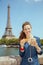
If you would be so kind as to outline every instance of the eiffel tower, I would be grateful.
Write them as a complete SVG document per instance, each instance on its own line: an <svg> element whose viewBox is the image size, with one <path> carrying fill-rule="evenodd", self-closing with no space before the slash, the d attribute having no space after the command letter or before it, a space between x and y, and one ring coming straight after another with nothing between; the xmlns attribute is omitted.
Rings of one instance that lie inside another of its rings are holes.
<svg viewBox="0 0 43 65"><path fill-rule="evenodd" d="M10 6L8 4L8 14L7 25L5 29L5 32L3 36L1 37L4 38L11 39L16 37L12 34L12 29L10 19Z"/></svg>

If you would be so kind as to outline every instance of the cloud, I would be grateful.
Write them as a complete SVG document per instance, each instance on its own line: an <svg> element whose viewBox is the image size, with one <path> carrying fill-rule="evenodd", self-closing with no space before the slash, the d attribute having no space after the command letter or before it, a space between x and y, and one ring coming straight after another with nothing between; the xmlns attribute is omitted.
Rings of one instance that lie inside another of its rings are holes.
<svg viewBox="0 0 43 65"><path fill-rule="evenodd" d="M43 0L33 0L36 2L41 2Z"/></svg>
<svg viewBox="0 0 43 65"><path fill-rule="evenodd" d="M25 2L28 2L26 3L31 2L42 2L43 0L25 0Z"/></svg>
<svg viewBox="0 0 43 65"><path fill-rule="evenodd" d="M32 1L34 0L25 0L25 2L30 3L34 2Z"/></svg>
<svg viewBox="0 0 43 65"><path fill-rule="evenodd" d="M29 0L24 0L27 2L29 2Z"/></svg>

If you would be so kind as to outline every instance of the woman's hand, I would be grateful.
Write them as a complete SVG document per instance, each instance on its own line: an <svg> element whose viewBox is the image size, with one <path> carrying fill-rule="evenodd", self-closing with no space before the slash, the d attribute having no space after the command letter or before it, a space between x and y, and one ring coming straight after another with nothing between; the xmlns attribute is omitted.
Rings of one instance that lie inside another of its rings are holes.
<svg viewBox="0 0 43 65"><path fill-rule="evenodd" d="M31 39L31 44L30 42L31 46L35 46L34 47L38 50L36 51L40 53L41 49L38 45L35 38Z"/></svg>
<svg viewBox="0 0 43 65"><path fill-rule="evenodd" d="M35 38L32 38L30 42L30 45L35 47L38 46L38 45Z"/></svg>
<svg viewBox="0 0 43 65"><path fill-rule="evenodd" d="M21 47L24 47L24 45L27 40L28 39L22 39L20 42Z"/></svg>

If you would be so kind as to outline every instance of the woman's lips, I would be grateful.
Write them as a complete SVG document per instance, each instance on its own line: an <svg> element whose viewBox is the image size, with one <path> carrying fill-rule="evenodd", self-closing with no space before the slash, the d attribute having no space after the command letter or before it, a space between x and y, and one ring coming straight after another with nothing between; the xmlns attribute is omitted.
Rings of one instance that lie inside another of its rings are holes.
<svg viewBox="0 0 43 65"><path fill-rule="evenodd" d="M29 31L28 31L27 34L31 32Z"/></svg>

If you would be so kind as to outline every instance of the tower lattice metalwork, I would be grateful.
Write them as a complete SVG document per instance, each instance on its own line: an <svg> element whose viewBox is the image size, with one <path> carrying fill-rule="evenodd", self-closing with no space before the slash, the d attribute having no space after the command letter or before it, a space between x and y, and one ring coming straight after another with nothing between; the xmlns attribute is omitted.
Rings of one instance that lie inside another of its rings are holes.
<svg viewBox="0 0 43 65"><path fill-rule="evenodd" d="M8 4L8 14L7 25L6 26L4 36L3 34L2 38L6 38L10 39L15 37L12 33L12 29L10 19L10 6Z"/></svg>

